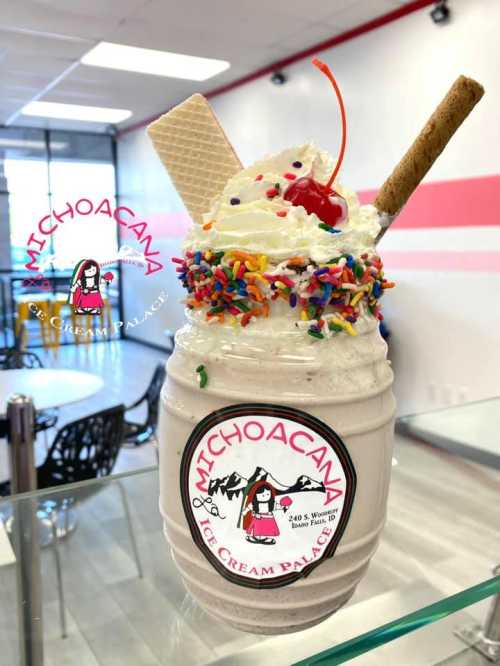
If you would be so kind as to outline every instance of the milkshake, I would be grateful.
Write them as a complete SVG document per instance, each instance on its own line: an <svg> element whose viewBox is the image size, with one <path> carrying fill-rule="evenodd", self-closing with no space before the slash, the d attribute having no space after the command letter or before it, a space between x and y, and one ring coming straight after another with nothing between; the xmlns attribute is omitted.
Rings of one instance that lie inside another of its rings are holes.
<svg viewBox="0 0 500 666"><path fill-rule="evenodd" d="M394 285L386 276L375 246L389 217L372 205L361 206L355 193L336 181L345 145L345 114L338 89L333 81L341 107L343 141L337 161L310 142L290 148L243 168L235 162L234 150L227 148L225 184L218 182L216 195L202 212L200 197L194 199L194 224L174 264L186 294L186 325L177 332L175 349L167 364L168 375L162 394L160 420L160 506L168 542L187 589L207 612L236 628L253 633L275 634L304 630L332 614L349 599L368 566L384 525L391 466L395 402L391 389L393 378L381 329L380 297ZM185 174L168 152L164 161L181 193L187 188ZM203 129L209 125L221 149L226 137L206 108L201 109ZM152 127L150 134L160 154L168 142L159 140L165 125ZM179 114L171 126L179 128Z"/></svg>

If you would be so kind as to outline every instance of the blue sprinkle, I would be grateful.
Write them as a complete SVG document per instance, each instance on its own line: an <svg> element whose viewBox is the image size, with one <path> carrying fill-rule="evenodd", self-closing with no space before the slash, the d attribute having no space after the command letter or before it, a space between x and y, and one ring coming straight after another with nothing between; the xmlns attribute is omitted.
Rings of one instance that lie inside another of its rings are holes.
<svg viewBox="0 0 500 666"><path fill-rule="evenodd" d="M322 301L322 299L318 297L310 297L309 299L309 303L316 305L320 305Z"/></svg>
<svg viewBox="0 0 500 666"><path fill-rule="evenodd" d="M218 292L222 292L224 287L223 286L221 282L216 282L215 285L215 290Z"/></svg>
<svg viewBox="0 0 500 666"><path fill-rule="evenodd" d="M235 289L235 287L231 285L230 285L226 288L226 292L230 293L234 291Z"/></svg>
<svg viewBox="0 0 500 666"><path fill-rule="evenodd" d="M355 264L354 260L352 256L353 255L348 255L346 263L349 268L353 268Z"/></svg>
<svg viewBox="0 0 500 666"><path fill-rule="evenodd" d="M324 267L315 271L314 274L315 276L319 276L330 272L328 267Z"/></svg>
<svg viewBox="0 0 500 666"><path fill-rule="evenodd" d="M194 263L199 265L201 263L202 257L202 253L199 251L198 250L195 254L194 259Z"/></svg>
<svg viewBox="0 0 500 666"><path fill-rule="evenodd" d="M289 305L293 308L296 306L297 302L297 297L295 293L291 293L289 297Z"/></svg>
<svg viewBox="0 0 500 666"><path fill-rule="evenodd" d="M380 282L376 281L375 280L373 287L372 294L375 298L379 298L380 296L382 291Z"/></svg>
<svg viewBox="0 0 500 666"><path fill-rule="evenodd" d="M324 284L324 290L323 295L321 299L321 303L322 305L326 305L330 299L333 289L332 285L328 283Z"/></svg>
<svg viewBox="0 0 500 666"><path fill-rule="evenodd" d="M239 291L238 289L238 295L245 297L248 297L248 292L245 290L244 289L240 289Z"/></svg>
<svg viewBox="0 0 500 666"><path fill-rule="evenodd" d="M330 227L330 233L340 233L343 232L339 229L335 229L337 228Z"/></svg>
<svg viewBox="0 0 500 666"><path fill-rule="evenodd" d="M298 169L302 167L303 166L302 162L298 161L294 161L292 164L292 166Z"/></svg>
<svg viewBox="0 0 500 666"><path fill-rule="evenodd" d="M355 323L356 322L356 318L352 316L348 316L347 318L346 316L346 320L351 323Z"/></svg>
<svg viewBox="0 0 500 666"><path fill-rule="evenodd" d="M243 279L238 279L236 281L238 285L241 289L245 289L247 284Z"/></svg>
<svg viewBox="0 0 500 666"><path fill-rule="evenodd" d="M233 205L239 205L241 202L239 198L235 197L234 197L230 199L230 204Z"/></svg>
<svg viewBox="0 0 500 666"><path fill-rule="evenodd" d="M218 301L216 300L211 300L211 306L215 307L216 306L218 305Z"/></svg>

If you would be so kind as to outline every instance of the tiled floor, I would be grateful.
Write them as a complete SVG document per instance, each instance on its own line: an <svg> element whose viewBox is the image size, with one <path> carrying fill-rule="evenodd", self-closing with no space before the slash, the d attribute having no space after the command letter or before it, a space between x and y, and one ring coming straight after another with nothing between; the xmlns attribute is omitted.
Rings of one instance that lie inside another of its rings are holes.
<svg viewBox="0 0 500 666"><path fill-rule="evenodd" d="M46 666L196 666L216 663L220 666L285 666L489 578L492 565L500 561L500 474L414 441L398 437L389 501L389 517L378 551L351 601L344 609L314 629L284 637L260 638L237 632L211 619L185 593L164 539L157 505L158 483L156 470L134 475L124 481L145 577L138 577L118 488L114 482L78 506L78 528L60 544L68 621L68 638L60 638L55 570L51 549L42 550L43 610ZM61 350L58 366L85 369L102 374L107 388L89 401L63 409L62 422L122 401L129 403L142 392L162 354L129 342ZM487 600L348 662L361 666L430 666L437 663L464 666L482 666L486 663L464 648L453 634L454 627L485 618ZM18 663L15 567L0 566L0 666ZM122 451L119 466L120 471L154 463L152 447Z"/></svg>

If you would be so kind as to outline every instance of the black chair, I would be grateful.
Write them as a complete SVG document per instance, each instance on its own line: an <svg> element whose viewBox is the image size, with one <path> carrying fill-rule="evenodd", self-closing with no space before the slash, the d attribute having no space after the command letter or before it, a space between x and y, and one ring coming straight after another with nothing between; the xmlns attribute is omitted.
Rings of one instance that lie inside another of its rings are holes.
<svg viewBox="0 0 500 666"><path fill-rule="evenodd" d="M67 424L59 430L42 465L37 468L38 489L58 487L71 483L104 477L111 474L123 441L124 405L118 405ZM78 503L98 493L103 487L98 484L78 488L77 498L73 489L56 493L49 499L42 499L39 504L38 518L47 520L50 524L57 571L62 632L63 638L66 634L65 609L60 562L57 544L59 538L70 533L67 521L70 509ZM116 480L124 510L130 539L139 577L143 576L128 503L125 491L119 480ZM0 496L10 495L10 480L0 484Z"/></svg>
<svg viewBox="0 0 500 666"><path fill-rule="evenodd" d="M0 367L5 370L16 369L38 369L44 367L42 362L38 355L33 352L23 351L16 348L0 349ZM59 414L59 410L55 408L37 411L35 425L35 433L44 432L57 425Z"/></svg>
<svg viewBox="0 0 500 666"><path fill-rule="evenodd" d="M149 385L144 394L135 402L125 409L127 411L132 410L145 403L147 407L147 414L144 423L138 423L131 421L125 420L124 439L126 443L138 446L143 444L156 435L158 419L160 392L166 377L165 363L159 363L156 367Z"/></svg>

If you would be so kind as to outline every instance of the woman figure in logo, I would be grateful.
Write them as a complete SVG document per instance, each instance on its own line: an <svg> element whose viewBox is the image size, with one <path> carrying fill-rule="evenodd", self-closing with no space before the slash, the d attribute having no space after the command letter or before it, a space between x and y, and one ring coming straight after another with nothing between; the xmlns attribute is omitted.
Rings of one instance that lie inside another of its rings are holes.
<svg viewBox="0 0 500 666"><path fill-rule="evenodd" d="M283 507L275 507L275 501L276 489L269 483L265 481L259 481L252 486L247 495L243 512L243 529L247 532L246 540L252 543L270 545L275 544L277 540L273 537L279 536L280 532L274 515L274 511L279 510L283 510Z"/></svg>
<svg viewBox="0 0 500 666"><path fill-rule="evenodd" d="M98 263L91 259L80 261L75 268L72 277L70 295L68 301L73 307L76 314L100 314L101 309L104 305L100 290L102 285L107 284L113 279L112 273L106 273L103 280L100 277L100 269Z"/></svg>

